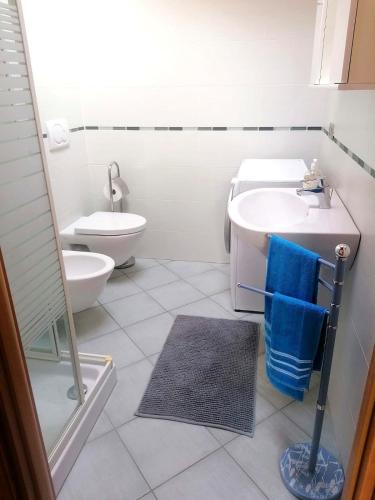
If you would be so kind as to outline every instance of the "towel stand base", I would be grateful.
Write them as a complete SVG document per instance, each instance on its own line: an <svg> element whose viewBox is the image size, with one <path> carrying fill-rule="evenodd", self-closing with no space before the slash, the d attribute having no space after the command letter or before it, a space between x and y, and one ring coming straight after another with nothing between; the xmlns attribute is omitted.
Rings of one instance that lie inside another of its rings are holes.
<svg viewBox="0 0 375 500"><path fill-rule="evenodd" d="M328 451L322 447L319 448L316 468L312 474L309 470L309 463L311 448L311 443L298 443L286 449L281 457L279 465L281 477L285 486L293 495L302 500L311 500L319 499L330 500L339 499L343 489L345 477L343 468L337 459Z"/></svg>

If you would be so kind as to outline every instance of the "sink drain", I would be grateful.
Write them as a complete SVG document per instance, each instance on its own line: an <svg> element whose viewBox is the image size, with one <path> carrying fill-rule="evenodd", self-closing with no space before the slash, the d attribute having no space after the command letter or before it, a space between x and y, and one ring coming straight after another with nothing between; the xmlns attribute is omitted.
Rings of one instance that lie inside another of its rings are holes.
<svg viewBox="0 0 375 500"><path fill-rule="evenodd" d="M76 386L77 385L74 385L70 387L67 392L67 397L72 400L78 400L78 390ZM87 385L85 384L83 384L83 393L86 394L88 389Z"/></svg>

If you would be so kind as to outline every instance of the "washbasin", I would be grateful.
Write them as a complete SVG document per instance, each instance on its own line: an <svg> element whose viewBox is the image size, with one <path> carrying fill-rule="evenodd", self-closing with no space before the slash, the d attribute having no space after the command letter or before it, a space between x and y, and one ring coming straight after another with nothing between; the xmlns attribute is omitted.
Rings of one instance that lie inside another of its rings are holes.
<svg viewBox="0 0 375 500"><path fill-rule="evenodd" d="M268 235L276 234L295 242L318 253L326 259L334 260L334 247L340 243L348 243L351 248L351 255L348 263L350 268L352 264L358 248L360 238L360 234L349 213L335 191L333 191L331 201L331 208L327 209L319 208L319 201L315 195L303 196L298 196L295 188L263 188L247 191L235 197L228 206L228 213L232 223L232 228L240 239L258 248L262 253L266 254L268 245Z"/></svg>
<svg viewBox="0 0 375 500"><path fill-rule="evenodd" d="M285 228L300 223L307 217L309 209L309 204L305 202L305 198L302 198L287 190L262 188L246 192L235 199L236 203L233 204L236 208L232 210L232 214L236 220L236 223L249 229L261 230L263 228L267 231L271 226L274 228Z"/></svg>

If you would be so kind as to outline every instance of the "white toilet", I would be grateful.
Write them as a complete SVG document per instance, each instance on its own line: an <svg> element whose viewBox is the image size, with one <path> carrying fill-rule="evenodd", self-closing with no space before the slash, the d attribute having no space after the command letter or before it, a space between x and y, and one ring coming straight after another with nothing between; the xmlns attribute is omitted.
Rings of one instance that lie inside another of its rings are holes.
<svg viewBox="0 0 375 500"><path fill-rule="evenodd" d="M88 252L66 251L62 251L65 270L72 307L74 313L79 312L92 306L104 288L108 279L113 271L115 263L112 258L106 255Z"/></svg>
<svg viewBox="0 0 375 500"><path fill-rule="evenodd" d="M135 214L116 212L96 212L87 217L81 217L60 232L61 239L63 248L68 249L73 244L86 245L90 251L107 255L113 259L116 267L126 262L134 253L135 248L145 229L147 220L143 217Z"/></svg>

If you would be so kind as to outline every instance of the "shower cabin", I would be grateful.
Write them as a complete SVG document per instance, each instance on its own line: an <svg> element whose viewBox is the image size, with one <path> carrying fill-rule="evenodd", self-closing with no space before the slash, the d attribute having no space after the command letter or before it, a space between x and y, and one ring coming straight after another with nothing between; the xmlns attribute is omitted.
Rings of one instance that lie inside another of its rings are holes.
<svg viewBox="0 0 375 500"><path fill-rule="evenodd" d="M4 262L38 415L55 489L58 492L116 382L115 368L110 356L106 356L78 353L72 314L68 296L51 190L41 138L41 131L27 49L20 6L11 0L0 0L0 164L0 247Z"/></svg>

